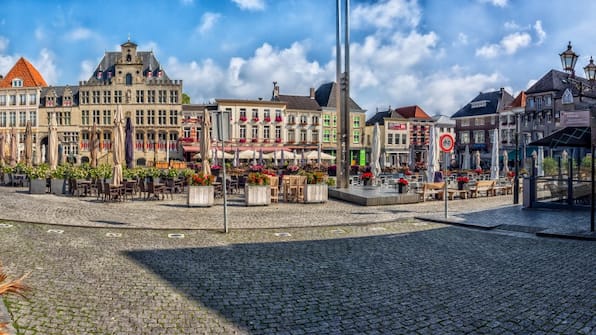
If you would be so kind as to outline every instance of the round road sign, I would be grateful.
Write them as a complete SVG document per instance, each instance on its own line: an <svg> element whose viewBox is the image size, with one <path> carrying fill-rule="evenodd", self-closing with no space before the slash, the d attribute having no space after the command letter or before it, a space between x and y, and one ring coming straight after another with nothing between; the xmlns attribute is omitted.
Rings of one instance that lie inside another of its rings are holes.
<svg viewBox="0 0 596 335"><path fill-rule="evenodd" d="M439 141L439 145L440 149L444 152L450 152L453 150L455 143L453 136L449 134L443 134L442 136L441 134Z"/></svg>

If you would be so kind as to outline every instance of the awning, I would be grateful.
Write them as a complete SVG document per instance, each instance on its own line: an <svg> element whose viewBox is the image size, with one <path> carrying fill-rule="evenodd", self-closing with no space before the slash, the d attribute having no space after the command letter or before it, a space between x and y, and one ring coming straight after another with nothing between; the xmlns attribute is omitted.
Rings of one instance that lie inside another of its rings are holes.
<svg viewBox="0 0 596 335"><path fill-rule="evenodd" d="M200 152L200 147L198 146L184 146L182 147L184 152Z"/></svg>
<svg viewBox="0 0 596 335"><path fill-rule="evenodd" d="M574 147L591 148L591 132L590 127L566 127L532 143L528 144L528 146L542 146L554 148L557 147Z"/></svg>

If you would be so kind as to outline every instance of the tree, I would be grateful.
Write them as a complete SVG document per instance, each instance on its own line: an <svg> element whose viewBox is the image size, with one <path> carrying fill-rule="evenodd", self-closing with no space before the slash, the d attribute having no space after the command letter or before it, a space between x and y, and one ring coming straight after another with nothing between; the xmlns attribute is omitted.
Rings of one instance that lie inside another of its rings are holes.
<svg viewBox="0 0 596 335"><path fill-rule="evenodd" d="M191 102L190 96L188 94L184 93L182 95L182 104L190 104Z"/></svg>

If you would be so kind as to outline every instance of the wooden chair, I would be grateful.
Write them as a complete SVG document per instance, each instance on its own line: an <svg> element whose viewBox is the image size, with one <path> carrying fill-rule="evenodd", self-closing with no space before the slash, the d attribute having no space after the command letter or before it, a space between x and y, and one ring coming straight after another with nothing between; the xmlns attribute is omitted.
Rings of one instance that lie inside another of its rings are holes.
<svg viewBox="0 0 596 335"><path fill-rule="evenodd" d="M275 176L269 176L270 188L271 196L271 202L279 203L279 177Z"/></svg>
<svg viewBox="0 0 596 335"><path fill-rule="evenodd" d="M283 195L284 201L288 202L292 201L296 201L296 198L298 190L298 176L290 175L286 175L288 176L283 176Z"/></svg>
<svg viewBox="0 0 596 335"><path fill-rule="evenodd" d="M122 199L121 195L121 191L124 189L120 186L115 186L105 182L103 185L104 197L103 201L111 201L120 200Z"/></svg>
<svg viewBox="0 0 596 335"><path fill-rule="evenodd" d="M305 176L298 176L297 180L296 195L296 202L304 202L304 200L305 186L307 181L307 177Z"/></svg>

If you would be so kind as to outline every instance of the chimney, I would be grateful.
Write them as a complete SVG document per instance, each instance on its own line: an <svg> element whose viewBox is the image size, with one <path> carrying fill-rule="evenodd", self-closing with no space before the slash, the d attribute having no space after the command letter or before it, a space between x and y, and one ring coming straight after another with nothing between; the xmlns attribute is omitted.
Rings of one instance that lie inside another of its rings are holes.
<svg viewBox="0 0 596 335"><path fill-rule="evenodd" d="M312 87L310 89L310 96L309 94L310 99L315 99L315 89L316 88Z"/></svg>

